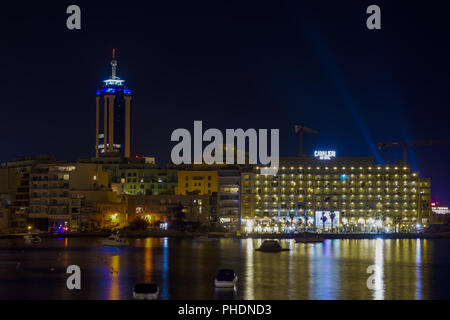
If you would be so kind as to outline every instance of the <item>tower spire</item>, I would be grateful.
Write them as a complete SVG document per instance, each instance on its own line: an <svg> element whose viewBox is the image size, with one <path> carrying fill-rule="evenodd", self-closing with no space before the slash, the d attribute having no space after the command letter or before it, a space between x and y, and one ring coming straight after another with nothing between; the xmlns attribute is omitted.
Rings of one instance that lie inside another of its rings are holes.
<svg viewBox="0 0 450 320"><path fill-rule="evenodd" d="M117 60L115 58L115 49L112 49L112 59L111 63L112 69L112 74L111 79L117 79L116 74Z"/></svg>

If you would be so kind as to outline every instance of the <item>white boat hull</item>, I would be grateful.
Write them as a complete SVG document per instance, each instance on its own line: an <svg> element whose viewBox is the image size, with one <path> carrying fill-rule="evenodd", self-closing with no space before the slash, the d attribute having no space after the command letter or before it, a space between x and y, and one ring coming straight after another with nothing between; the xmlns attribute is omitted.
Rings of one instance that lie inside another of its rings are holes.
<svg viewBox="0 0 450 320"><path fill-rule="evenodd" d="M217 281L219 280L215 279L215 287L220 288L234 288L236 285L237 281L237 277L234 277L236 278L232 281Z"/></svg>
<svg viewBox="0 0 450 320"><path fill-rule="evenodd" d="M36 236L35 237L25 236L24 239L25 244L28 245L33 245L40 244L42 243L42 239L40 237Z"/></svg>
<svg viewBox="0 0 450 320"><path fill-rule="evenodd" d="M136 300L157 300L158 298L159 292L153 293L137 293L133 292L133 298Z"/></svg>

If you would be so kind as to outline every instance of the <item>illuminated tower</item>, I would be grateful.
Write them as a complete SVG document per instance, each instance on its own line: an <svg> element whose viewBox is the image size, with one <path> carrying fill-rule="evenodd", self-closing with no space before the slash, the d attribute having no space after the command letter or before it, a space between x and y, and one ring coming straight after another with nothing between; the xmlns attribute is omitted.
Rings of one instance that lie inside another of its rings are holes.
<svg viewBox="0 0 450 320"><path fill-rule="evenodd" d="M96 92L96 157L105 152L120 152L125 158L130 158L130 111L132 95L130 90L125 87L123 80L116 76L116 72L117 62L115 56L115 49L113 48L111 65L112 69L112 74L110 79L104 80L104 86Z"/></svg>

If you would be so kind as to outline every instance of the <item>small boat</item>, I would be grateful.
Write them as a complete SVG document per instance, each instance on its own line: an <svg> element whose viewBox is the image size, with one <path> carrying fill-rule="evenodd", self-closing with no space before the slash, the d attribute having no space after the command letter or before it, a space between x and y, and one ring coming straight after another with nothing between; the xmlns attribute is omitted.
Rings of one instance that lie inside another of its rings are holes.
<svg viewBox="0 0 450 320"><path fill-rule="evenodd" d="M216 238L211 238L207 236L199 236L194 238L196 241L203 242L214 242L219 240Z"/></svg>
<svg viewBox="0 0 450 320"><path fill-rule="evenodd" d="M133 293L133 298L136 300L154 300L158 299L159 291L157 284L153 283L140 283L135 285Z"/></svg>
<svg viewBox="0 0 450 320"><path fill-rule="evenodd" d="M220 269L216 277L214 282L216 288L234 288L237 282L238 278L233 269Z"/></svg>
<svg viewBox="0 0 450 320"><path fill-rule="evenodd" d="M256 248L257 251L266 252L274 252L289 251L289 249L283 248L281 246L278 240L265 240L257 250Z"/></svg>
<svg viewBox="0 0 450 320"><path fill-rule="evenodd" d="M322 242L324 241L324 237L320 236L303 236L295 239L295 242L298 243L317 243Z"/></svg>
<svg viewBox="0 0 450 320"><path fill-rule="evenodd" d="M38 244L42 243L42 238L40 237L36 234L27 234L24 236L25 244L30 245Z"/></svg>
<svg viewBox="0 0 450 320"><path fill-rule="evenodd" d="M112 234L106 240L102 240L102 244L105 246L118 246L116 247L128 246L129 244L128 240L122 237L117 234Z"/></svg>

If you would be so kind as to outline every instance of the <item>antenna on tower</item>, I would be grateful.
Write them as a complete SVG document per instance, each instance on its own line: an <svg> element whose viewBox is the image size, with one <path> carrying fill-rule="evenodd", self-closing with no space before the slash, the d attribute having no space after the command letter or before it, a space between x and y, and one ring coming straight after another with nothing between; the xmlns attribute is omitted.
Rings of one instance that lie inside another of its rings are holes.
<svg viewBox="0 0 450 320"><path fill-rule="evenodd" d="M116 62L115 55L115 49L112 49L112 59L111 63L112 69L112 75L111 79L117 79L116 74L117 60Z"/></svg>

